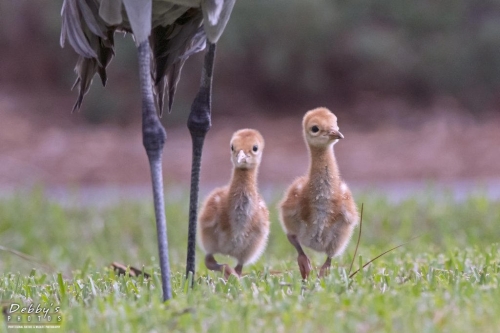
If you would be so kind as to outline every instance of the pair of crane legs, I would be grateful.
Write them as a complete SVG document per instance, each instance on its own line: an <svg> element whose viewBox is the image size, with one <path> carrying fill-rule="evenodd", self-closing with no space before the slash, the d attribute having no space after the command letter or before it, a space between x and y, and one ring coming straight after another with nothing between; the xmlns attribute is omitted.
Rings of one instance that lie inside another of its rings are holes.
<svg viewBox="0 0 500 333"><path fill-rule="evenodd" d="M290 243L294 246L297 251L298 255L297 260L301 275L303 279L307 279L310 273L312 266L309 259L303 250L296 236L296 235L287 234L287 237ZM207 268L214 271L219 271L223 273L227 279L231 275L235 275L240 277L242 272L243 264L239 263L233 268L226 264L219 264L214 258L213 254L207 254L205 257L205 264ZM328 274L331 266L332 257L327 257L326 262L320 267L319 277L323 277Z"/></svg>
<svg viewBox="0 0 500 333"><path fill-rule="evenodd" d="M162 170L162 157L163 147L166 140L166 132L159 119L154 100L151 81L150 52L149 42L147 40L138 46L138 55L141 93L142 97L142 124L143 142L149 161L152 180L155 215L158 241L163 297L164 302L172 297L170 278L170 272L166 220L164 202ZM216 45L208 42L208 48L205 57L200 87L192 105L188 120L188 128L191 134L193 147L192 152L193 157L192 162L189 213L189 222L186 276L194 275L195 257L197 211L201 157L205 135L211 127L211 87Z"/></svg>

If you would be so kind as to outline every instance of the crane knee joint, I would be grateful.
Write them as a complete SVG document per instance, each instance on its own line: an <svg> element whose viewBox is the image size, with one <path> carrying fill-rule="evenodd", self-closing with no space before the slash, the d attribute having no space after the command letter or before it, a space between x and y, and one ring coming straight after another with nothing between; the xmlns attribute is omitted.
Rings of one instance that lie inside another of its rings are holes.
<svg viewBox="0 0 500 333"><path fill-rule="evenodd" d="M199 137L204 137L211 127L210 111L200 112L194 112L192 111L189 116L187 126L192 136Z"/></svg>
<svg viewBox="0 0 500 333"><path fill-rule="evenodd" d="M143 144L148 155L150 157L156 154L161 154L167 136L164 128L159 121L143 127Z"/></svg>

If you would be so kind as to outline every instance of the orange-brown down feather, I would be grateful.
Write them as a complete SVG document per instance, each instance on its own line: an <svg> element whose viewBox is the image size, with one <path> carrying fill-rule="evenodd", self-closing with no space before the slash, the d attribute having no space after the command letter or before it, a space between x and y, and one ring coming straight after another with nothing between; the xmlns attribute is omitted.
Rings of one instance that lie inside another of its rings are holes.
<svg viewBox="0 0 500 333"><path fill-rule="evenodd" d="M208 269L221 270L221 266L207 259L213 260L213 254L222 254L231 256L237 259L236 273L240 276L242 266L256 261L265 249L269 232L269 214L264 201L258 191L257 184L258 167L260 163L264 146L264 141L260 133L254 130L245 129L234 132L231 142L231 159L234 165L232 177L228 185L214 190L208 196L202 207L198 221L199 238L201 246L207 254L206 261ZM226 265L224 270L232 270Z"/></svg>
<svg viewBox="0 0 500 333"><path fill-rule="evenodd" d="M328 257L320 275L329 267L329 260L333 257L339 255L344 251L359 220L358 212L351 193L346 184L340 178L338 167L333 150L333 145L344 136L339 131L336 116L325 108L317 108L306 113L303 120L303 134L310 153L310 166L307 174L295 180L287 190L283 199L279 205L281 221L284 230L299 253L299 259L306 254L301 254L301 244L320 252L326 253ZM304 278L309 274L307 267L304 272L301 268ZM307 258L301 258L305 262Z"/></svg>

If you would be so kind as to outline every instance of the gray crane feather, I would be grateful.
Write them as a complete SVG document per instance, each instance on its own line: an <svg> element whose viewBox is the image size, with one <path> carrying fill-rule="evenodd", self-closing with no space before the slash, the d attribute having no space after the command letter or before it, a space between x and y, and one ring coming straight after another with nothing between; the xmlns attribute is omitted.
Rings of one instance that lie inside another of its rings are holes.
<svg viewBox="0 0 500 333"><path fill-rule="evenodd" d="M229 19L235 0L64 0L61 13L62 17L61 44L63 47L66 39L79 56L75 69L77 79L73 87L79 86L79 95L73 110L80 109L84 97L91 85L94 75L98 73L104 86L107 80L106 68L114 56L114 33L117 31L133 33L137 45L149 37L152 50L153 65L152 74L155 94L161 115L165 97L168 110L171 110L176 89L184 63L189 56L204 49L207 39L214 44L218 41Z"/></svg>

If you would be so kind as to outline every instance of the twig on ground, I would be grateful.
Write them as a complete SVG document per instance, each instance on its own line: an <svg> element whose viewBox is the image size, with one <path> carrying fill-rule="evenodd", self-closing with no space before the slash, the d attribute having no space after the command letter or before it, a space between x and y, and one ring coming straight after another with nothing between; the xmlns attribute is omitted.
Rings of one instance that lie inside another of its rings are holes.
<svg viewBox="0 0 500 333"><path fill-rule="evenodd" d="M113 262L110 266L120 275L124 275L128 273L131 277L138 277L142 275L144 275L144 279L145 278L149 279L151 276L143 270L138 269L132 266L128 266L128 267L122 264L117 262ZM129 269L127 273L127 268L129 268Z"/></svg>

